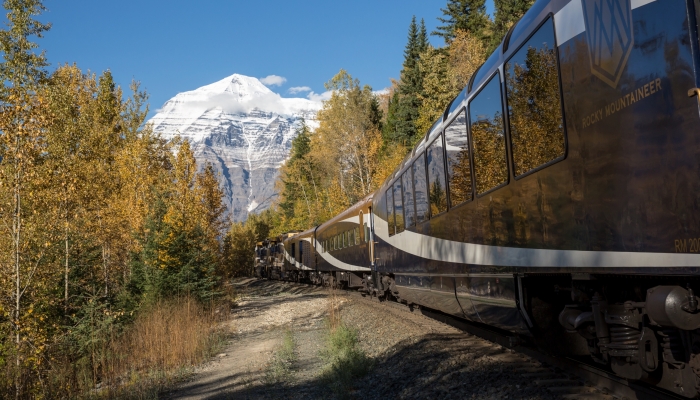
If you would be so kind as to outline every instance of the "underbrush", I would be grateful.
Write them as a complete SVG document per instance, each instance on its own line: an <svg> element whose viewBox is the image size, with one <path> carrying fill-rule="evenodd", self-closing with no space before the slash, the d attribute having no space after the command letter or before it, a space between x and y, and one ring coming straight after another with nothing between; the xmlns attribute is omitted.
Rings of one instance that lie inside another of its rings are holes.
<svg viewBox="0 0 700 400"><path fill-rule="evenodd" d="M294 370L294 366L297 360L296 347L296 343L292 332L288 330L285 334L281 348L276 352L266 370L265 379L265 384L283 384L290 383L292 379Z"/></svg>
<svg viewBox="0 0 700 400"><path fill-rule="evenodd" d="M157 396L158 391L188 372L194 366L204 361L224 345L225 332L218 328L219 315L213 307L205 307L190 297L167 302L159 302L141 313L134 323L112 346L112 357L106 362L105 391L98 397L139 398Z"/></svg>
<svg viewBox="0 0 700 400"><path fill-rule="evenodd" d="M329 316L327 321L328 331L324 349L320 352L325 364L321 377L337 396L342 398L347 397L352 389L353 382L368 373L372 366L372 361L359 346L357 331L342 322L339 309L340 301L335 291L331 291L329 298Z"/></svg>
<svg viewBox="0 0 700 400"><path fill-rule="evenodd" d="M158 393L190 373L194 366L204 361L225 345L226 333L219 324L228 313L227 306L204 305L190 297L158 301L141 309L135 319L118 335L94 338L99 344L85 356L77 360L66 358L60 360L52 367L49 397L96 399L154 399L158 397Z"/></svg>

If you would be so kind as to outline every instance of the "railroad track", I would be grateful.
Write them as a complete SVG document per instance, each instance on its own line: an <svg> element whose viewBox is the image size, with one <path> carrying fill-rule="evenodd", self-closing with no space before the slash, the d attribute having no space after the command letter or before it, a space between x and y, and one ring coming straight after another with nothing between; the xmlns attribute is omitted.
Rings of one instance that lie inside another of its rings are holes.
<svg viewBox="0 0 700 400"><path fill-rule="evenodd" d="M412 307L392 301L380 301L373 297L364 297L358 292L346 291L346 293L359 301L383 306L387 310L405 316L410 316L411 320L428 331L437 331L445 325L451 326L469 334L466 344L475 351L495 359L507 365L535 384L545 388L552 394L564 399L674 400L688 399L634 382L629 382L595 366L573 359L546 355L529 346L520 342L518 338L433 310L416 306Z"/></svg>

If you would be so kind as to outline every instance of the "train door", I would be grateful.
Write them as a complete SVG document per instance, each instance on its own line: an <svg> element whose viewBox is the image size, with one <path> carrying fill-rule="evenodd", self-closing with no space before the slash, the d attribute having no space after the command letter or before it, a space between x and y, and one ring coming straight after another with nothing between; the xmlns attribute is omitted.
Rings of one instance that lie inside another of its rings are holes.
<svg viewBox="0 0 700 400"><path fill-rule="evenodd" d="M303 239L299 241L299 251L298 262L301 264L305 263L304 262L304 241Z"/></svg>

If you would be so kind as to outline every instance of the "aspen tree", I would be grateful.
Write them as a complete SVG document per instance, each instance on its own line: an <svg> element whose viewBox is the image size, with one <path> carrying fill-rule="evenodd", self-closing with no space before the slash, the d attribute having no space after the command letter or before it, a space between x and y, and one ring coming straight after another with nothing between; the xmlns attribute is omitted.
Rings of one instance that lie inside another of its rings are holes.
<svg viewBox="0 0 700 400"><path fill-rule="evenodd" d="M27 229L27 204L34 200L30 182L36 178L34 168L41 153L41 132L43 120L35 114L35 110L43 106L42 100L34 96L46 75L44 68L47 64L43 53L35 54L37 45L29 40L34 36L39 37L51 27L34 19L45 9L39 0L6 0L3 4L8 19L7 28L0 31L0 49L3 59L0 65L0 155L0 181L4 190L12 194L2 206L4 234L9 234L9 241L10 257L4 258L14 271L14 288L11 318L14 329L16 379L15 384L15 398L22 396L19 372L24 351L22 338L23 324L22 298L30 287L40 259L45 251L45 246L29 249L37 244L31 242L32 228Z"/></svg>

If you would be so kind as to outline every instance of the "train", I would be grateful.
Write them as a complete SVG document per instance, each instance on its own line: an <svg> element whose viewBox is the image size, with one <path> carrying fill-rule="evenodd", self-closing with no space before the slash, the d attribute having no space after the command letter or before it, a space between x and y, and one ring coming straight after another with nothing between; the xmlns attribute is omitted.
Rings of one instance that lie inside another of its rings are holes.
<svg viewBox="0 0 700 400"><path fill-rule="evenodd" d="M276 278L359 290L365 295L425 307L501 330L529 341L550 354L586 359L629 381L639 381L687 398L700 397L700 307L694 290L700 290L700 44L698 33L700 0L537 0L472 77L470 81L379 189L325 223L305 231L289 233L258 247L275 252L275 264L260 262L260 271Z"/></svg>

